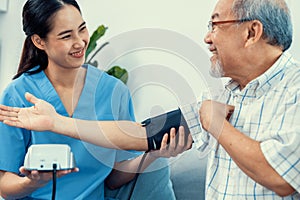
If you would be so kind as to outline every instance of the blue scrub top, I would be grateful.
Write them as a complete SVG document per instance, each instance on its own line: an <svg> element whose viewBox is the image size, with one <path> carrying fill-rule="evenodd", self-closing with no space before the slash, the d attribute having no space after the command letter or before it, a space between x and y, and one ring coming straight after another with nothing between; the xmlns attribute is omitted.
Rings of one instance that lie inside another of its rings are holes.
<svg viewBox="0 0 300 200"><path fill-rule="evenodd" d="M134 155L121 151L99 147L85 142L61 135L50 132L39 132L26 130L7 126L0 122L0 170L12 172L19 174L19 167L23 165L25 155L30 144L42 144L47 143L56 144L67 144L70 146L75 158L76 164L80 170L78 173L71 173L57 180L57 188L56 195L57 199L104 199L104 180L111 171L115 161L119 161ZM92 120L130 120L135 121L131 97L128 89L121 81L94 67L89 65L84 65L87 69L87 73L84 87L73 115L73 118ZM51 83L43 71L33 75L24 74L9 84L0 99L0 103L6 105L20 107L27 107L32 106L24 97L25 92L29 92L39 98L51 103L59 114L66 116L68 115L59 97ZM47 185L35 191L30 197L41 199L51 199L52 189L52 180ZM125 158L124 153L128 156Z"/></svg>

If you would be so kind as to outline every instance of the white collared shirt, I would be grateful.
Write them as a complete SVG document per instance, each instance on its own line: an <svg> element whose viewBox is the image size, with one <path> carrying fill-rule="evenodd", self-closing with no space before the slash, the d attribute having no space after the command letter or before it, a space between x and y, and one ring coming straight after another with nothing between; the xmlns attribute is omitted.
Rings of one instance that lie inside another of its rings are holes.
<svg viewBox="0 0 300 200"><path fill-rule="evenodd" d="M287 53L283 53L282 55L272 67L263 74L251 82L241 91L238 84L232 80L226 86L224 91L219 97L218 101L235 106L234 112L229 122L237 129L254 140L261 142L261 148L264 155L269 163L297 192L293 195L283 198L280 197L270 190L262 186L254 181L243 172L235 163L222 146L217 143L211 136L201 128L198 112L201 102L180 107L185 118L189 126L194 142L194 147L203 152L209 151L206 184L206 200L219 199L300 199L300 92L300 64L294 61L292 57Z"/></svg>

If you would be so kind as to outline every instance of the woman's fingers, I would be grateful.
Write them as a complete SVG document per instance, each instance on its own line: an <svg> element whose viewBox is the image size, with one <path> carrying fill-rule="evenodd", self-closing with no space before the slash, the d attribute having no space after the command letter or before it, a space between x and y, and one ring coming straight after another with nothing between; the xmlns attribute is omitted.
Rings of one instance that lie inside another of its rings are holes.
<svg viewBox="0 0 300 200"><path fill-rule="evenodd" d="M184 148L186 140L185 142L185 136L184 127L182 126L180 126L178 131L179 137L177 147L180 149L178 150L182 150Z"/></svg>
<svg viewBox="0 0 300 200"><path fill-rule="evenodd" d="M14 124L17 120L18 122L18 114L20 109L18 108L11 107L2 105L0 105L0 121L1 121L7 124L10 123L10 124L14 122Z"/></svg>
<svg viewBox="0 0 300 200"><path fill-rule="evenodd" d="M13 107L2 105L0 103L0 109L1 115L13 116L13 117L17 116L19 111L20 111L20 108Z"/></svg>
<svg viewBox="0 0 300 200"><path fill-rule="evenodd" d="M190 149L192 144L193 139L192 138L190 134L188 135L190 136L186 137L184 127L182 126L180 126L178 130L175 129L176 128L171 128L169 134L167 133L164 135L162 141L160 150L155 151L151 152L152 154L153 155L157 157L174 157L182 153L186 150ZM170 136L170 140L168 144L168 139ZM176 135L176 130L177 132L178 131L178 135Z"/></svg>
<svg viewBox="0 0 300 200"><path fill-rule="evenodd" d="M192 148L193 140L192 136L190 133L188 136L188 140L187 145L188 143L187 147L187 150Z"/></svg>
<svg viewBox="0 0 300 200"><path fill-rule="evenodd" d="M176 143L176 129L175 128L171 128L170 133L170 140L169 149L171 150L175 150L176 146L177 146Z"/></svg>
<svg viewBox="0 0 300 200"><path fill-rule="evenodd" d="M4 124L15 127L21 128L25 128L23 124L19 122L20 121L16 118L12 118L14 119L11 118L10 119L4 120L3 121Z"/></svg>
<svg viewBox="0 0 300 200"><path fill-rule="evenodd" d="M26 100L33 104L36 104L39 100L39 99L35 97L35 96L28 92L26 92L25 95Z"/></svg>
<svg viewBox="0 0 300 200"><path fill-rule="evenodd" d="M33 170L31 171L26 170L24 166L21 166L19 170L21 173L22 174L26 176L31 179L36 180L44 180L42 181L47 182L52 179L53 172L49 172ZM58 170L56 174L57 178L59 178L71 173L75 172L79 172L79 168L73 168L75 169L63 170Z"/></svg>
<svg viewBox="0 0 300 200"><path fill-rule="evenodd" d="M167 145L168 138L168 134L166 133L163 137L160 150L166 150L168 143Z"/></svg>

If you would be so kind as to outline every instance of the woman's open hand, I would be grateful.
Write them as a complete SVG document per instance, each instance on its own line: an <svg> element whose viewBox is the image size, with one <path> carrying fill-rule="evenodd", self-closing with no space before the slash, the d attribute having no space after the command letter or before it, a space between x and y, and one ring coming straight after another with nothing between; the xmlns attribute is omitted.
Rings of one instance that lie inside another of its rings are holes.
<svg viewBox="0 0 300 200"><path fill-rule="evenodd" d="M37 185L38 185L42 186L46 184L51 180L52 180L53 176L53 172L46 172L34 170L30 171L26 170L22 165L19 170L21 174L25 175L25 176ZM79 168L73 168L75 169L63 170L58 170L56 173L56 177L59 178L66 175L71 173L74 172L78 172L79 170Z"/></svg>
<svg viewBox="0 0 300 200"><path fill-rule="evenodd" d="M8 125L26 129L31 130L40 131L44 131L51 130L54 125L54 118L58 115L52 105L45 101L37 98L29 93L25 93L26 100L35 105L34 106L25 108L9 107L11 106L0 105L0 121Z"/></svg>
<svg viewBox="0 0 300 200"><path fill-rule="evenodd" d="M166 133L163 138L162 140L161 147L159 150L155 150L150 152L149 151L150 155L157 157L167 157L167 158L171 157L175 157L180 154L187 150L189 150L192 146L193 139L190 133L186 138L186 134L183 126L180 126L177 134L179 134L176 137L176 132L175 128L172 128L170 131L170 142L169 144L167 143L168 139L168 134Z"/></svg>

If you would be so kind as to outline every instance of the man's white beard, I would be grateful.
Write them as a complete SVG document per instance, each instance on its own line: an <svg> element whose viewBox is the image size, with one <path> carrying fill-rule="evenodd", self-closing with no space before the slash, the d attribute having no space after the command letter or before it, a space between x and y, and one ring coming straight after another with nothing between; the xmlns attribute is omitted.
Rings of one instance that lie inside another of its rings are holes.
<svg viewBox="0 0 300 200"><path fill-rule="evenodd" d="M223 68L219 60L218 59L216 63L212 63L212 67L211 65L210 70L209 72L212 77L219 78L224 77L224 73Z"/></svg>

